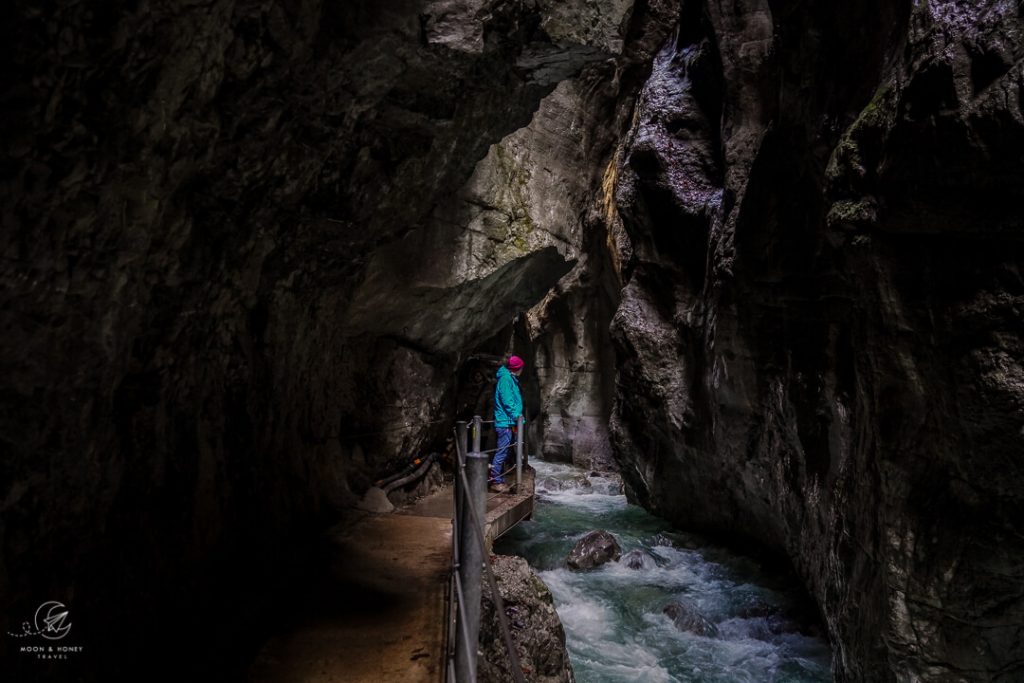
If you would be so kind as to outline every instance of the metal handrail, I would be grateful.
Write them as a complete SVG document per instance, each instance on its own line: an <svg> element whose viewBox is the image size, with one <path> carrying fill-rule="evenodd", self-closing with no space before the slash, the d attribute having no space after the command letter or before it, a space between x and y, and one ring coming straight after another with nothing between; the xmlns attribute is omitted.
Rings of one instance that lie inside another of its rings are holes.
<svg viewBox="0 0 1024 683"><path fill-rule="evenodd" d="M464 594L458 572L453 572L458 615L457 623L461 626L461 634L465 644L471 642L467 624L468 622L465 606ZM471 682L476 682L476 663L475 658L471 657L468 661L470 669L469 673ZM454 670L454 666L451 670Z"/></svg>
<svg viewBox="0 0 1024 683"><path fill-rule="evenodd" d="M451 588L451 599L457 602L456 619L459 623L454 634L456 641L454 651L449 646L448 679L461 683L476 683L477 664L476 656L479 637L480 603L467 600L463 581L474 581L480 586L480 565L486 570L486 577L494 602L513 677L517 683L525 683L521 666L490 560L484 550L486 546L484 521L480 518L486 517L486 498L478 494L485 492L487 471L479 466L484 455L480 448L481 419L475 415L473 426L473 453L466 454L468 437L465 422L460 422L455 429L456 456L455 507L453 518L453 566ZM517 484L521 476L522 430L520 429L517 470ZM472 473L476 479L473 487L466 473L468 456L475 462ZM461 542L464 533L470 544Z"/></svg>
<svg viewBox="0 0 1024 683"><path fill-rule="evenodd" d="M516 491L521 490L522 472L522 466L524 461L525 441L525 418L521 415L517 418L516 427L516 459L515 463L516 477ZM473 426L474 452L484 454L492 454L502 450L502 446L484 450L479 449L479 443L482 433L481 424L495 424L495 420L484 421L478 416L474 416ZM456 430L456 443L459 443L459 434ZM509 474L511 467L500 475ZM467 425L467 422L459 422L460 425ZM503 448L511 448L511 443L510 445Z"/></svg>

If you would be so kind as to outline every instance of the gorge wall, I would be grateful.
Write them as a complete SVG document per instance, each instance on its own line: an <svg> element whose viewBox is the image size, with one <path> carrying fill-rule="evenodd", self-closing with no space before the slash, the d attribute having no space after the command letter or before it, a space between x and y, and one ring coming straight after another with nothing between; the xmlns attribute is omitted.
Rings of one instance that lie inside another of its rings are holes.
<svg viewBox="0 0 1024 683"><path fill-rule="evenodd" d="M190 653L167 670L234 660L222 648L258 621L283 552L415 453L442 448L454 418L477 410L491 368L478 360L514 351L526 359L534 448L599 469L620 466L634 498L674 522L756 541L786 553L819 603L834 643L838 680L1014 680L1021 668L1021 454L1024 437L1022 225L1021 7L1010 0L932 0L926 3L670 0L421 0L287 3L280 0L162 0L104 5L16 0L5 5L3 228L0 449L0 631L10 631L43 600L62 599L75 609L97 679L143 670L155 677L145 642ZM142 615L161 615L144 634L136 625Z"/></svg>
<svg viewBox="0 0 1024 683"><path fill-rule="evenodd" d="M466 411L459 382L474 352L501 352L513 320L539 302L584 256L582 229L568 208L530 218L516 204L516 194L546 181L523 176L522 159L556 154L531 143L492 146L530 123L543 99L554 116L559 102L588 113L588 125L627 114L652 56L670 29L668 3L494 0L422 0L290 3L277 0L156 0L107 4L15 1L4 5L4 140L0 358L4 377L0 407L0 633L15 632L45 599L68 603L86 652L74 674L100 681L127 675L177 678L244 665L244 645L257 634L284 559L310 533L357 499L373 480L429 449L442 449L454 417ZM594 145L570 117L547 137L567 140L584 169L570 169L579 194L549 198L567 208L601 171L585 157ZM31 676L64 679L68 670L32 662ZM20 662L6 634L0 644L4 671ZM154 671L153 648L183 655ZM617 136L604 131L594 154L611 155Z"/></svg>
<svg viewBox="0 0 1024 683"><path fill-rule="evenodd" d="M659 52L617 159L614 202L628 245L622 257L625 288L613 323L618 369L612 436L625 480L642 504L676 522L784 548L820 605L834 644L837 681L1012 681L1024 676L1023 536L1024 370L1024 226L1020 209L1024 189L1023 8L1010 2L818 3L747 0L733 4L684 2L678 32Z"/></svg>

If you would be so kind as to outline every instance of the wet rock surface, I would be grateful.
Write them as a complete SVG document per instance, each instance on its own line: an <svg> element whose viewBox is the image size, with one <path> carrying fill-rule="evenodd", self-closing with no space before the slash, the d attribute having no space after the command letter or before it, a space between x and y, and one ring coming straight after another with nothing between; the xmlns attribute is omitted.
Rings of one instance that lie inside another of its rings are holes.
<svg viewBox="0 0 1024 683"><path fill-rule="evenodd" d="M510 556L496 555L491 558L497 584L505 606L505 611L526 681L540 683L571 683L575 680L565 645L565 633L555 609L552 594L523 558ZM500 629L488 582L484 580L481 620L480 649L478 679L490 683L503 683L515 681L509 670L507 650Z"/></svg>
<svg viewBox="0 0 1024 683"><path fill-rule="evenodd" d="M612 324L618 370L611 436L631 496L677 524L784 549L821 607L835 649L836 680L1014 680L1023 670L1020 506L1024 501L1024 469L1008 454L1024 452L1024 279L1024 229L1019 208L1024 190L1024 117L1021 112L1022 15L1015 3L988 1L817 6L746 1L729 4L683 2L677 35L663 46L637 104L636 119L618 159L612 234L621 226L622 297Z"/></svg>
<svg viewBox="0 0 1024 683"><path fill-rule="evenodd" d="M595 568L608 562L619 560L621 553L621 547L613 535L605 531L595 530L587 534L577 542L567 557L566 562L571 569L578 570L585 570Z"/></svg>
<svg viewBox="0 0 1024 683"><path fill-rule="evenodd" d="M628 552L620 557L619 562L631 569L638 570L654 564L654 560L646 552L636 549Z"/></svg>
<svg viewBox="0 0 1024 683"><path fill-rule="evenodd" d="M698 611L695 606L687 602L679 601L673 601L663 607L662 612L672 620L674 626L678 629L702 636L713 637L718 635L718 628Z"/></svg>
<svg viewBox="0 0 1024 683"><path fill-rule="evenodd" d="M582 476L568 480L553 478L545 478L537 483L538 488L550 491L557 491L575 489L583 489L592 488L591 482L585 477Z"/></svg>

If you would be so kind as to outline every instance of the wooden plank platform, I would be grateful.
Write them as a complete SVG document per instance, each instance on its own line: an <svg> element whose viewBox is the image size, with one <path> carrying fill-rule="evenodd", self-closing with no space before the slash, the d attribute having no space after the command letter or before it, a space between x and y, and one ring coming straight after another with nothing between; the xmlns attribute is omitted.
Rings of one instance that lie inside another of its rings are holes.
<svg viewBox="0 0 1024 683"><path fill-rule="evenodd" d="M535 477L533 469L528 467L523 469L522 478L522 491L509 494L500 494L488 493L487 526L485 536L488 553L492 549L494 541L524 519L528 519L532 515L534 508L534 489Z"/></svg>
<svg viewBox="0 0 1024 683"><path fill-rule="evenodd" d="M504 494L487 492L487 526L485 537L488 550L492 547L494 541L517 524L532 515L534 507L535 472L527 466L523 471L522 491ZM425 516L443 517L451 520L453 508L453 496L451 487L446 487L422 499L414 505L396 512L397 515Z"/></svg>

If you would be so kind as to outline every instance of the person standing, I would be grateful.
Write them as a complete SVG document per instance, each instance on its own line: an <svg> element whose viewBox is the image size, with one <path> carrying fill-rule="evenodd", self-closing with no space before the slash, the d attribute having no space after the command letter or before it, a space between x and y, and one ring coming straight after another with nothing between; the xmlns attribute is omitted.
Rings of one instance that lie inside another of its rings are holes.
<svg viewBox="0 0 1024 683"><path fill-rule="evenodd" d="M491 466L489 480L492 490L503 493L508 490L502 472L513 439L515 426L523 411L522 397L519 385L519 377L525 364L521 358L513 355L498 369L494 400L494 419L497 438L497 449Z"/></svg>

